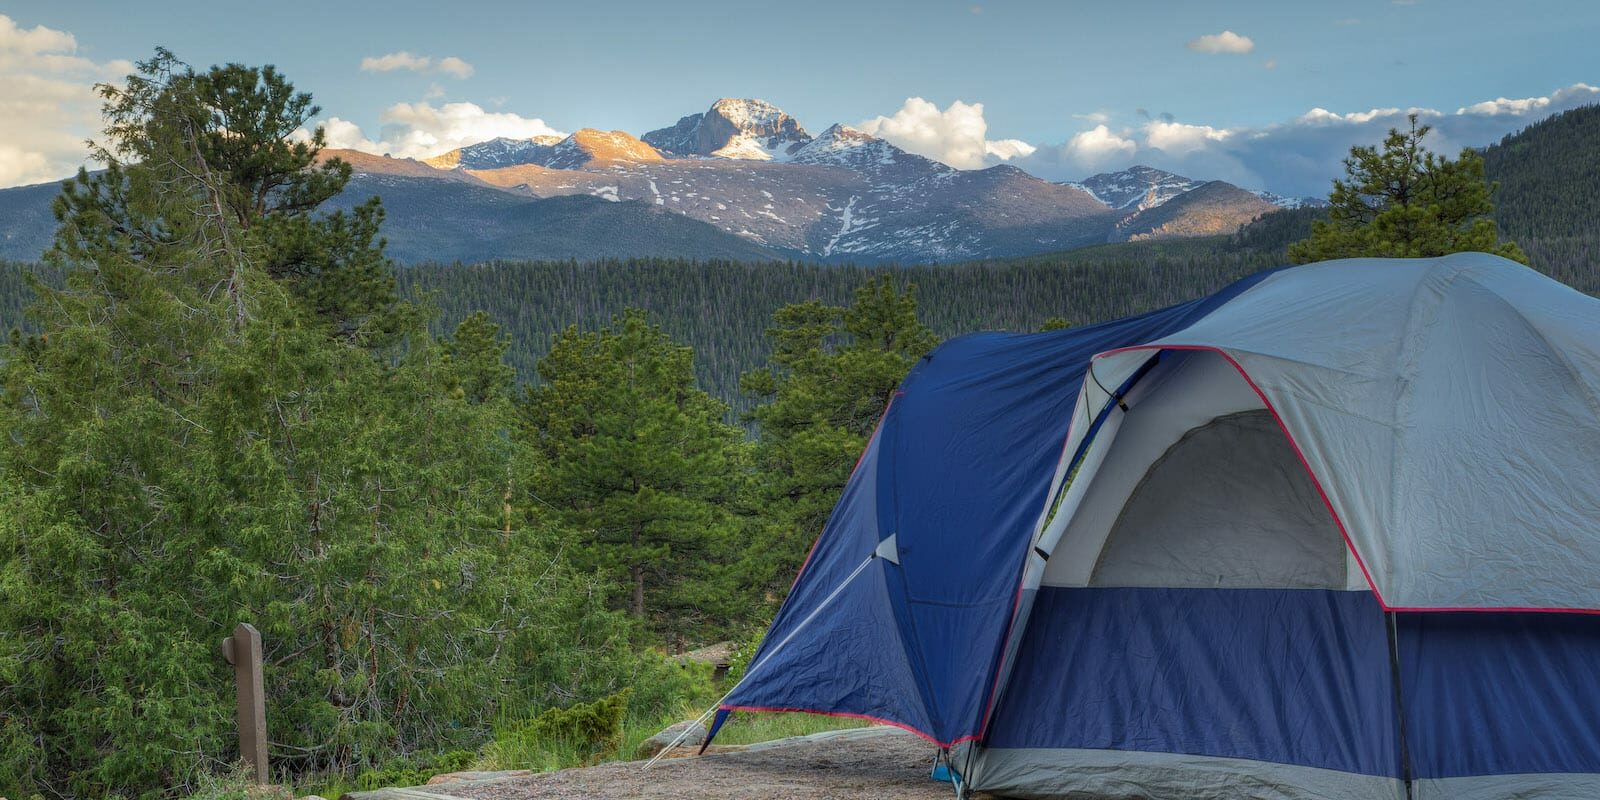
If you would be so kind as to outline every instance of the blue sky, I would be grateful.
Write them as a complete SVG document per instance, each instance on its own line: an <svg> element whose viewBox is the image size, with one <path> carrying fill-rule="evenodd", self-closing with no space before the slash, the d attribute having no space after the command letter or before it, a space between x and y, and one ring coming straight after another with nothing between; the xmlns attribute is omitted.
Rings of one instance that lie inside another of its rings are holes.
<svg viewBox="0 0 1600 800"><path fill-rule="evenodd" d="M392 146L426 119L389 113L400 102L439 110L452 102L542 123L562 133L586 126L639 132L666 125L722 96L756 96L775 102L815 132L836 121L859 124L905 111L907 98L922 98L943 112L957 101L983 108L934 123L970 129L979 117L987 140L1020 140L1047 153L1102 125L1112 138L1138 144L1108 151L1142 156L1151 120L1233 132L1262 130L1291 123L1316 107L1343 115L1376 109L1422 107L1448 114L1484 101L1545 97L1572 84L1600 84L1593 42L1600 41L1600 3L1551 1L1518 3L1447 0L1327 2L1022 2L1015 0L892 2L575 2L218 2L68 3L10 0L1 11L17 35L42 27L69 35L85 73L146 55L159 43L198 66L223 61L276 64L316 96L326 113L360 129L360 141ZM1062 158L1032 157L1032 168L1053 178L1113 164L1118 159ZM915 133L917 109L910 110L893 130L930 155L946 156L938 131ZM417 69L362 70L362 60L406 52ZM1226 31L1235 36L1209 52L1202 38ZM0 55L0 82L18 60ZM458 118L457 135L472 136L470 121ZM950 158L977 167L970 152Z"/></svg>

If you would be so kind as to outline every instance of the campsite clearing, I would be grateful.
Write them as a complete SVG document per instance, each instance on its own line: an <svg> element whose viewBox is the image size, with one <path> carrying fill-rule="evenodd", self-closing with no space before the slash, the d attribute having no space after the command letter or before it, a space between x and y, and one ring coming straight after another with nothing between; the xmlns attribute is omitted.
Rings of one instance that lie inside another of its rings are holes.
<svg viewBox="0 0 1600 800"><path fill-rule="evenodd" d="M739 751L664 760L645 771L643 762L621 762L533 775L402 789L390 789L350 794L350 800L575 800L579 798L639 798L643 800L692 797L701 800L837 800L891 797L909 800L947 800L954 795L950 785L929 779L934 747L915 736L891 727L879 726L828 732L754 745Z"/></svg>

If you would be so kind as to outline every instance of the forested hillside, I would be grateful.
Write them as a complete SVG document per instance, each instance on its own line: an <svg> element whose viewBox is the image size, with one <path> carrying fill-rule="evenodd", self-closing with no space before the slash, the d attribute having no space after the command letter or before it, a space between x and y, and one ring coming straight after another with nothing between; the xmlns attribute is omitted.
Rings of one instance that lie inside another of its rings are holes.
<svg viewBox="0 0 1600 800"><path fill-rule="evenodd" d="M941 338L978 330L1036 331L1047 319L1060 318L1077 325L1118 317L1200 296L1250 272L1279 263L1282 257L1270 252L1230 249L1222 238L1164 244L1107 245L1058 255L947 266L893 267L831 267L797 263L749 263L642 260L590 263L495 262L479 265L426 265L399 272L402 289L413 297L429 296L442 312L437 324L444 331L475 310L484 310L514 338L508 359L523 377L531 377L533 364L548 350L552 336L570 324L591 327L630 307L642 308L677 341L693 346L701 385L741 409L749 404L737 391L740 373L764 363L771 349L765 334L775 312L784 305L814 299L829 304L847 303L855 290L874 275L891 274L897 282L913 285L922 320Z"/></svg>
<svg viewBox="0 0 1600 800"><path fill-rule="evenodd" d="M1600 235L1600 106L1589 106L1553 116L1484 149L1485 168L1489 178L1498 182L1495 217L1504 234L1518 241Z"/></svg>

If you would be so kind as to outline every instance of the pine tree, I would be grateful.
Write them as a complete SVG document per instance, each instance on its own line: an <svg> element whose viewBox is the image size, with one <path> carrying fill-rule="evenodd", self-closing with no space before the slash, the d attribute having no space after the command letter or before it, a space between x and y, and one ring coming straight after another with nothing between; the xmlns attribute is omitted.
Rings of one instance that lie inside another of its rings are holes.
<svg viewBox="0 0 1600 800"><path fill-rule="evenodd" d="M1417 115L1411 114L1409 131L1391 129L1381 147L1356 146L1345 161L1346 178L1334 181L1328 220L1314 222L1312 236L1291 246L1288 253L1295 263L1358 257L1429 257L1467 251L1490 252L1525 263L1526 257L1514 242L1501 242L1493 218L1491 197L1497 186L1485 181L1483 156L1468 147L1453 161L1426 150L1423 142L1431 127L1417 124Z"/></svg>
<svg viewBox="0 0 1600 800"><path fill-rule="evenodd" d="M57 216L75 235L60 240L50 258L79 263L123 247L132 258L156 258L164 248L183 243L228 260L219 278L234 304L235 323L249 313L241 304L246 267L283 282L299 300L342 334L375 336L399 322L390 318L396 303L394 276L377 235L383 216L381 201L373 197L350 212L314 213L323 203L341 192L351 176L351 166L336 159L318 160L325 138L319 127L306 137L296 134L321 110L271 66L256 68L232 63L197 73L162 48L122 85L103 84L96 87L105 101L107 142L93 150L108 170L96 176L82 171L57 200ZM145 216L128 216L124 211L133 202L148 203ZM189 188L164 198L162 192L178 185Z"/></svg>
<svg viewBox="0 0 1600 800"><path fill-rule="evenodd" d="M541 385L528 391L522 407L525 435L542 452L543 464L533 484L537 502L576 534L576 561L604 574L617 586L620 603L636 618L647 618L658 631L679 634L701 621L695 609L720 592L715 585L719 562L728 561L737 524L728 511L744 456L740 432L723 421L728 408L695 386L691 349L674 343L640 311L627 311L599 330L585 332L574 326L561 333L539 365Z"/></svg>
<svg viewBox="0 0 1600 800"><path fill-rule="evenodd" d="M918 319L913 287L898 288L892 275L883 275L860 286L850 307L826 306L814 300L787 306L777 312L768 334L774 343L770 366L747 373L741 383L745 392L763 401L750 415L761 433L756 459L761 474L752 504L762 509L768 527L762 534L765 557L751 568L756 580L776 600L824 525L872 431L908 370L937 343L937 338Z"/></svg>

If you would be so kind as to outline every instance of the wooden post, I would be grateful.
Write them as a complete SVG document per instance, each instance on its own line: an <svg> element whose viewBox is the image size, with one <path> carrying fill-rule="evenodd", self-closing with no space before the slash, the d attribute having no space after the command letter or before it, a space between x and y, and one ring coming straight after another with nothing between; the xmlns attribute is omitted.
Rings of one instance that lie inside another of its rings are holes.
<svg viewBox="0 0 1600 800"><path fill-rule="evenodd" d="M237 720L239 735L239 749L242 759L251 767L257 784L268 784L268 765L261 636L258 630L248 623L239 623L231 636L222 641L222 654L226 661L234 666L236 682Z"/></svg>

